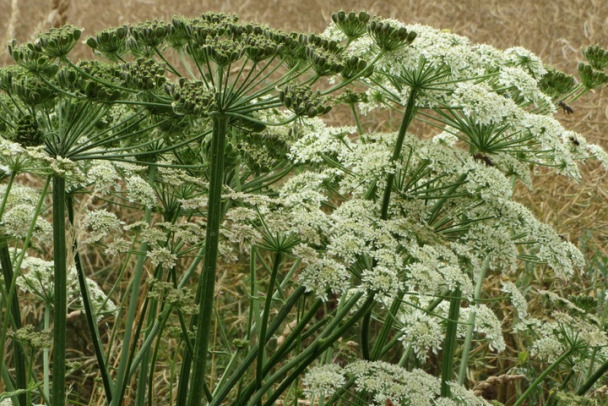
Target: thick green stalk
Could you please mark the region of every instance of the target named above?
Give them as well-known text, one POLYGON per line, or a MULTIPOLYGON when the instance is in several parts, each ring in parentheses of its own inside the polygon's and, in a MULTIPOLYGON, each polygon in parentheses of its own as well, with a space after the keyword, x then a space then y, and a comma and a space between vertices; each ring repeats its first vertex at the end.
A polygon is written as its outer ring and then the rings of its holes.
MULTIPOLYGON (((259 343, 249 350, 251 351, 244 358, 239 365, 237 370, 232 375, 226 384, 218 385, 213 395, 213 399, 209 406, 217 406, 221 404, 229 393, 231 389, 235 388, 251 364, 256 360, 259 349, 259 343)), ((266 340, 263 340, 264 343, 268 341, 268 337, 272 336, 276 332, 298 300, 305 294, 305 287, 301 286, 295 290, 285 303, 271 324, 268 329, 266 340)))
POLYGON ((454 360, 454 356, 456 344, 458 320, 460 309, 461 295, 460 288, 456 288, 450 301, 449 313, 448 314, 447 328, 443 350, 441 384, 441 391, 440 393, 442 397, 450 397, 450 390, 449 383, 452 379, 454 360))
MULTIPOLYGON (((514 406, 518 406, 522 405, 527 398, 546 377, 549 373, 565 360, 576 350, 576 346, 571 346, 567 351, 563 353, 560 357, 541 373, 530 385, 526 391, 520 396, 514 404, 514 406)), ((582 395, 577 392, 577 395, 582 395)))
MULTIPOLYGON (((398 161, 400 156, 405 136, 415 113, 415 101, 418 93, 416 88, 411 88, 406 105, 406 109, 402 121, 398 134, 393 154, 391 158, 391 162, 394 163, 398 161)), ((381 209, 381 219, 385 221, 388 217, 388 208, 392 191, 392 187, 396 173, 390 173, 387 175, 386 186, 384 192, 381 209)))
MULTIPOLYGON (((17 389, 21 389, 25 390, 27 386, 26 372, 27 368, 27 357, 21 343, 13 340, 14 362, 17 389)), ((13 280, 15 276, 13 272, 8 245, 3 242, 0 246, 0 263, 6 287, 11 290, 16 288, 13 280)), ((10 311, 13 322, 14 330, 21 329, 21 316, 18 298, 16 291, 14 291, 10 305, 10 311)), ((19 396, 19 401, 21 405, 29 405, 29 400, 25 392, 19 396)))
MULTIPOLYGON (((114 392, 114 396, 110 404, 112 406, 117 406, 121 403, 130 377, 129 370, 129 365, 132 360, 131 341, 133 333, 133 328, 137 311, 141 283, 148 246, 147 242, 141 242, 139 249, 139 256, 135 267, 130 285, 131 292, 125 325, 125 333, 123 338, 119 364, 115 382, 114 392)), ((149 178, 152 184, 155 179, 157 170, 156 166, 151 165, 149 169, 149 178)), ((143 221, 149 225, 151 218, 151 208, 146 208, 143 221)))
MULTIPOLYGON (((110 377, 104 358, 103 350, 100 335, 97 326, 96 315, 92 306, 91 299, 84 269, 81 259, 76 238, 74 238, 72 249, 73 251, 75 267, 78 275, 79 286, 87 324, 91 337, 104 388, 105 394, 109 403, 112 399, 113 383, 110 377)), ((68 219, 73 228, 75 226, 74 221, 73 198, 70 194, 66 201, 67 205, 68 219)))
POLYGON ((608 370, 608 361, 605 361, 596 371, 593 375, 586 380, 582 386, 578 389, 576 393, 578 396, 582 396, 586 394, 591 388, 608 370))
MULTIPOLYGON (((468 362, 469 351, 471 346, 475 320, 475 314, 472 310, 469 315, 467 331, 465 338, 465 341, 463 346, 458 378, 458 382, 460 385, 464 385, 466 377, 466 373, 468 362)), ((476 284, 473 301, 475 304, 480 298, 484 279, 489 263, 489 254, 483 260, 476 284)))
POLYGON ((270 396, 264 404, 264 406, 269 406, 273 405, 287 388, 292 384, 294 380, 301 376, 304 370, 322 354, 326 350, 332 346, 339 338, 363 316, 366 312, 370 311, 374 300, 373 297, 369 297, 355 313, 352 317, 339 327, 335 328, 328 327, 327 331, 332 333, 325 338, 324 334, 316 341, 311 345, 310 349, 304 350, 294 361, 290 361, 286 366, 273 375, 260 391, 255 394, 249 404, 251 406, 261 398, 282 375, 291 369, 290 367, 297 359, 301 360, 295 368, 281 383, 275 391, 270 396))
MULTIPOLYGON (((51 182, 51 176, 48 176, 44 186, 42 189, 38 203, 32 214, 32 218, 25 238, 22 247, 28 247, 32 238, 33 232, 42 208, 43 203, 45 199, 46 193, 51 182)), ((6 335, 8 330, 8 323, 12 319, 10 310, 3 313, 2 322, 0 328, 0 359, 4 359, 4 352, 6 339, 6 335)), ((13 279, 6 293, 6 303, 7 305, 13 301, 12 296, 17 293, 15 287, 17 273, 13 273, 13 279)), ((21 270, 21 265, 27 251, 26 249, 23 249, 14 263, 13 269, 21 270)), ((5 381, 3 382, 8 386, 14 383, 5 381)), ((6 196, 3 200, 3 208, 7 199, 6 196)), ((6 375, 2 375, 3 380, 6 375)))
POLYGON ((260 335, 259 333, 260 347, 258 353, 256 368, 256 389, 262 388, 263 370, 265 351, 265 340, 267 331, 270 309, 272 302, 273 290, 280 265, 282 257, 282 252, 278 250, 275 254, 274 261, 269 284, 266 295, 264 310, 260 327, 260 335))
POLYGON ((395 316, 397 313, 401 305, 403 297, 405 293, 404 291, 400 291, 394 300, 383 324, 382 328, 371 353, 371 360, 377 360, 381 357, 383 349, 395 320, 395 316))
POLYGON ((196 335, 194 347, 192 374, 190 380, 188 401, 190 406, 201 406, 203 391, 203 382, 205 378, 205 371, 211 331, 211 320, 213 312, 214 296, 217 262, 220 224, 221 220, 221 196, 224 173, 224 147, 229 118, 221 114, 213 116, 213 129, 211 165, 211 176, 209 186, 208 211, 204 258, 201 279, 198 287, 197 296, 201 300, 196 325, 196 335))
MULTIPOLYGON (((415 101, 418 93, 416 88, 411 88, 406 105, 406 109, 403 117, 391 159, 391 163, 396 163, 399 159, 407 131, 415 113, 415 101)), ((365 315, 362 321, 361 336, 361 348, 364 359, 371 359, 369 341, 371 317, 371 308, 370 313, 365 315)), ((388 216, 388 211, 395 173, 391 171, 387 176, 381 207, 381 220, 387 220, 388 216)))
POLYGON ((67 289, 67 264, 65 206, 66 195, 65 190, 65 179, 56 173, 53 177, 53 227, 54 281, 54 313, 53 326, 52 381, 52 396, 51 401, 54 406, 65 406, 66 343, 67 289))

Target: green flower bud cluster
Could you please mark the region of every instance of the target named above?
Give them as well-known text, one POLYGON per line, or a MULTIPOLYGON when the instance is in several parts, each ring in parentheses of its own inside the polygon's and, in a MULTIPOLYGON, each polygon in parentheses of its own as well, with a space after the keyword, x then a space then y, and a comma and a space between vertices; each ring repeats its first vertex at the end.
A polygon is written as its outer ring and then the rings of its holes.
POLYGON ((353 105, 359 102, 367 103, 369 100, 365 92, 355 92, 349 89, 345 89, 339 96, 333 99, 334 104, 339 104, 341 103, 349 105, 353 105))
POLYGON ((245 55, 254 62, 257 63, 269 58, 281 51, 282 47, 281 45, 277 45, 274 41, 261 34, 251 34, 246 36, 244 40, 245 44, 244 49, 245 55))
POLYGON ((305 46, 305 54, 312 67, 319 76, 323 76, 330 75, 342 72, 345 67, 344 61, 340 54, 343 50, 336 41, 324 39, 313 34, 307 35, 301 34, 298 39, 301 44, 305 46))
POLYGON ((17 95, 23 102, 25 104, 29 106, 35 106, 52 100, 56 94, 54 90, 35 76, 25 74, 14 77, 13 76, 11 93, 17 95))
POLYGON ((608 75, 601 71, 596 70, 590 65, 582 63, 579 63, 578 67, 578 71, 579 75, 584 86, 588 89, 593 89, 598 88, 607 83, 608 83, 608 75))
POLYGON ((373 38, 377 46, 384 51, 392 51, 412 43, 417 35, 415 32, 408 32, 405 27, 396 28, 386 22, 377 20, 372 20, 368 26, 369 35, 373 38))
POLYGON ((30 115, 24 115, 18 119, 15 128, 15 132, 14 141, 18 143, 24 147, 31 147, 41 145, 43 142, 43 137, 42 133, 39 128, 34 116, 30 115))
POLYGON ((121 85, 120 71, 113 65, 105 64, 98 61, 82 61, 77 64, 79 69, 86 73, 86 75, 70 67, 66 67, 59 71, 57 75, 57 81, 59 85, 74 93, 82 95, 88 98, 100 101, 113 101, 118 99, 124 95, 124 92, 116 87, 105 84, 103 83, 113 84, 117 86, 121 85), (90 77, 92 77, 100 80, 95 80, 90 77))
POLYGON ((309 46, 306 49, 306 55, 314 71, 320 76, 326 76, 342 72, 345 67, 342 57, 339 55, 328 51, 321 47, 309 46))
POLYGON ((580 308, 587 312, 593 311, 597 308, 598 304, 597 299, 591 296, 583 295, 569 295, 568 300, 573 303, 580 308))
POLYGON ((22 76, 27 75, 27 70, 19 66, 15 65, 9 65, 0 69, 0 89, 1 89, 8 93, 12 92, 13 86, 13 81, 22 76))
POLYGON ((576 84, 574 77, 558 70, 548 69, 547 73, 542 78, 539 82, 539 86, 542 91, 552 97, 556 97, 560 95, 568 93, 576 84))
POLYGON ((314 34, 309 34, 307 35, 303 34, 299 34, 298 38, 299 42, 305 46, 312 46, 321 48, 328 52, 336 54, 340 53, 343 50, 336 41, 332 40, 328 40, 320 37, 314 34))
POLYGON ((126 25, 121 27, 107 29, 100 32, 91 37, 87 38, 86 43, 94 52, 102 55, 110 60, 115 61, 120 60, 127 50, 126 40, 130 29, 126 25))
POLYGON ((352 11, 346 15, 346 12, 342 10, 331 15, 332 20, 341 31, 346 35, 349 40, 356 40, 365 34, 367 30, 369 19, 370 21, 370 15, 363 11, 359 12, 358 14, 352 11))
POLYGON ((242 43, 226 37, 224 36, 218 36, 210 40, 204 48, 206 50, 208 57, 218 65, 223 66, 227 66, 239 60, 244 55, 244 47, 242 43))
POLYGON ((306 116, 311 118, 316 116, 325 114, 331 110, 331 105, 325 104, 325 101, 318 91, 312 91, 309 86, 299 85, 289 85, 279 92, 279 98, 281 102, 298 116, 306 116))
POLYGON ((582 50, 583 54, 589 63, 594 69, 601 70, 608 66, 608 51, 599 47, 598 45, 594 45, 582 50))
POLYGON ((139 58, 135 63, 126 63, 121 66, 123 79, 126 85, 132 87, 144 90, 149 90, 161 87, 166 81, 164 67, 152 59, 139 58))
POLYGON ((19 342, 31 349, 35 351, 44 348, 50 348, 52 343, 52 338, 50 330, 39 331, 35 331, 34 326, 30 325, 24 327, 19 329, 14 332, 9 332, 9 338, 19 342))
POLYGON ((82 34, 82 30, 72 25, 65 25, 59 28, 54 28, 38 36, 36 42, 39 46, 42 52, 52 58, 61 58, 66 56, 74 47, 82 34))
POLYGON ((40 45, 33 43, 26 43, 22 45, 18 45, 15 39, 8 46, 9 53, 13 59, 17 64, 34 73, 40 73, 48 76, 52 76, 57 72, 58 66, 54 63, 53 59, 43 53, 40 45))
POLYGON ((367 66, 367 62, 355 56, 352 56, 344 61, 344 68, 341 73, 344 78, 349 79, 354 77, 363 73, 362 76, 367 77, 371 75, 374 69, 368 68, 366 71, 367 66))
POLYGON ((191 114, 195 115, 206 116, 217 109, 216 98, 215 92, 207 88, 206 83, 199 81, 189 81, 181 77, 178 84, 169 84, 165 85, 165 90, 173 100, 172 106, 175 113, 181 115, 191 114))
POLYGON ((220 12, 206 12, 201 15, 201 20, 207 22, 215 24, 223 23, 234 24, 238 22, 240 18, 236 14, 220 12))
POLYGON ((153 48, 159 47, 165 40, 169 34, 169 25, 164 22, 156 20, 148 21, 137 24, 130 27, 130 33, 132 41, 127 42, 132 50, 138 50, 141 46, 153 48))
POLYGON ((293 32, 288 34, 279 30, 267 30, 264 34, 273 41, 279 45, 279 56, 288 68, 292 68, 297 66, 306 60, 306 47, 300 42, 299 38, 300 34, 293 32))

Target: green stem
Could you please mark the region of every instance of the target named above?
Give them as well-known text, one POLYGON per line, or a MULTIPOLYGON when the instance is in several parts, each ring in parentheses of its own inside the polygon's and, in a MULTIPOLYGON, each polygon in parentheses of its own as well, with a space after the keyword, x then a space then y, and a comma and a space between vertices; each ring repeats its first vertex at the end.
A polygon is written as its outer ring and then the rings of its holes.
POLYGON ((586 380, 582 386, 578 389, 576 393, 578 396, 582 396, 586 394, 591 388, 608 370, 608 361, 605 361, 596 371, 593 375, 586 380))
MULTIPOLYGON (((369 312, 374 301, 374 297, 369 297, 362 305, 360 309, 347 321, 337 329, 329 328, 325 331, 331 334, 327 337, 322 336, 310 347, 310 352, 307 350, 301 353, 303 361, 295 363, 297 366, 283 381, 263 405, 266 406, 272 406, 275 402, 290 385, 296 379, 301 376, 302 372, 316 359, 326 350, 330 347, 351 327, 366 313, 369 312)), ((285 372, 282 367, 276 374, 271 377, 264 387, 254 395, 253 399, 256 400, 261 399, 261 396, 270 389, 272 384, 278 380, 285 372)), ((255 404, 252 399, 249 405, 255 404)), ((290 361, 286 367, 293 363, 290 361)), ((292 368, 284 368, 288 370, 292 368)))
POLYGON ((394 314, 395 316, 397 314, 402 302, 405 293, 404 291, 400 291, 394 300, 384 322, 371 354, 371 360, 376 360, 380 358, 383 352, 384 346, 388 338, 388 335, 392 327, 395 320, 394 314))
POLYGON ((202 401, 203 382, 205 378, 205 370, 211 330, 211 320, 213 312, 214 296, 219 240, 219 231, 221 219, 221 193, 223 184, 224 160, 224 148, 228 122, 228 118, 222 114, 213 115, 213 129, 211 165, 211 175, 209 187, 208 209, 205 250, 201 280, 198 287, 197 296, 200 300, 199 312, 197 318, 197 325, 193 359, 192 376, 190 382, 188 401, 190 406, 199 406, 202 401))
MULTIPOLYGON (((415 101, 418 92, 416 88, 411 88, 406 105, 406 109, 403 117, 391 159, 392 164, 397 162, 400 156, 405 136, 415 113, 415 101)), ((369 337, 370 333, 371 313, 370 309, 370 314, 366 314, 362 322, 361 335, 361 348, 364 359, 370 359, 369 337)), ((395 176, 394 172, 387 174, 386 185, 384 191, 381 207, 381 219, 385 221, 388 217, 388 211, 393 184, 395 176)))
MULTIPOLYGON (((14 352, 14 359, 17 389, 21 389, 25 390, 27 386, 26 369, 27 371, 27 356, 21 343, 13 339, 12 344, 14 352)), ((0 244, 0 262, 6 287, 13 291, 16 288, 13 282, 15 276, 13 272, 8 245, 5 243, 0 244)), ((12 295, 12 299, 10 303, 10 311, 14 329, 17 330, 22 327, 18 296, 16 290, 12 295)), ((19 397, 19 401, 21 405, 29 405, 27 393, 22 393, 19 397)))
MULTIPOLYGON (((91 337, 104 388, 105 394, 109 402, 112 400, 113 383, 110 377, 109 372, 105 363, 101 339, 97 326, 96 315, 91 302, 91 298, 86 277, 80 256, 77 240, 74 238, 72 249, 73 251, 75 267, 78 275, 78 280, 87 324, 91 337)), ((69 194, 66 201, 67 205, 68 219, 72 227, 75 228, 74 220, 73 197, 69 194)))
POLYGON ((456 345, 458 319, 460 308, 460 304, 461 300, 460 295, 460 288, 457 288, 453 293, 453 297, 450 301, 449 313, 448 314, 447 328, 443 350, 441 384, 441 391, 440 393, 442 397, 450 397, 450 390, 449 383, 452 379, 454 360, 454 356, 456 345))
MULTIPOLYGON (((537 377, 523 394, 516 401, 513 406, 521 406, 526 399, 536 388, 545 378, 548 374, 560 364, 574 352, 576 348, 575 346, 571 346, 567 351, 563 353, 560 357, 547 368, 537 377)), ((581 396, 584 392, 582 394, 577 392, 577 395, 581 396)))
MULTIPOLYGON (((50 399, 50 379, 49 381, 50 373, 49 352, 49 348, 43 348, 43 392, 46 399, 50 399)), ((50 315, 51 307, 49 303, 46 303, 44 310, 44 331, 48 330, 50 327, 50 315)))
MULTIPOLYGON (((212 402, 210 402, 210 406, 219 406, 224 401, 225 397, 229 394, 231 389, 235 388, 251 364, 256 360, 260 345, 254 346, 240 364, 237 369, 227 382, 226 384, 220 385, 218 387, 214 393, 212 402)), ((266 342, 268 337, 275 333, 287 316, 295 304, 305 293, 305 288, 302 286, 295 290, 288 300, 285 303, 268 329, 267 338, 264 340, 260 340, 260 342, 266 342)))
MULTIPOLYGON (((406 109, 403 118, 397 137, 397 139, 391 160, 393 164, 399 159, 407 130, 414 116, 415 110, 415 100, 418 92, 416 88, 411 88, 406 105, 406 109)), ((390 198, 395 175, 394 173, 388 174, 381 209, 381 219, 385 221, 388 217, 388 207, 390 202, 390 198)))
POLYGON ((66 201, 65 184, 65 179, 56 173, 53 177, 53 227, 54 281, 54 302, 52 370, 52 404, 56 406, 65 406, 65 401, 66 343, 67 289, 67 264, 65 206, 66 201))
MULTIPOLYGON (((471 311, 469 317, 467 330, 463 347, 458 377, 458 382, 460 385, 464 385, 466 378, 466 373, 469 353, 472 341, 475 320, 476 316, 474 311, 471 311)), ((473 301, 475 303, 480 299, 483 283, 488 266, 490 258, 488 254, 483 260, 476 284, 473 301)))
MULTIPOLYGON (((128 374, 130 361, 132 361, 131 340, 135 318, 137 311, 141 284, 148 245, 146 242, 141 242, 139 249, 138 258, 130 285, 131 292, 129 300, 129 306, 127 312, 125 327, 125 333, 123 338, 119 364, 115 382, 114 397, 109 405, 113 406, 118 406, 122 401, 130 375, 128 374)), ((150 183, 154 183, 157 171, 156 166, 150 166, 149 171, 149 175, 150 183)), ((146 208, 143 221, 147 224, 150 224, 151 218, 151 208, 146 208)))
POLYGON ((274 286, 282 258, 282 251, 276 251, 272 271, 270 276, 270 280, 266 296, 265 304, 261 322, 259 338, 260 342, 256 367, 256 389, 261 389, 263 377, 263 368, 265 352, 265 341, 269 316, 273 293, 274 286))

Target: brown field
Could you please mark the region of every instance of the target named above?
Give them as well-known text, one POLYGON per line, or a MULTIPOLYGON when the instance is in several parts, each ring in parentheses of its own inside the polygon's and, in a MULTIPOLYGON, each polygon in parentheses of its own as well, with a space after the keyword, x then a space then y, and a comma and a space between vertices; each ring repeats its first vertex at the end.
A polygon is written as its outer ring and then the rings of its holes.
MULTIPOLYGON (((473 42, 484 42, 502 49, 514 46, 524 46, 539 55, 543 61, 569 73, 575 73, 578 61, 582 59, 581 47, 598 43, 604 47, 608 45, 608 2, 604 0, 491 0, 431 1, 414 0, 390 1, 338 0, 200 1, 184 0, 176 3, 166 0, 107 0, 103 1, 83 0, 0 0, 0 15, 4 16, 4 22, 0 27, 0 39, 5 44, 12 37, 24 42, 40 31, 65 22, 85 28, 85 36, 107 27, 156 18, 166 19, 174 15, 192 16, 211 10, 237 13, 242 19, 264 23, 287 30, 319 32, 325 28, 333 11, 362 9, 379 16, 399 19, 405 22, 426 24, 469 37, 473 42)), ((519 199, 531 207, 542 220, 552 224, 567 238, 575 243, 587 233, 592 236, 588 244, 588 254, 598 249, 608 256, 608 182, 605 171, 591 162, 583 171, 584 177, 580 185, 556 176, 540 173, 535 178, 536 189, 532 192, 523 189, 519 191, 519 199)), ((561 112, 557 116, 568 128, 579 132, 592 142, 608 147, 608 90, 584 96, 572 105, 575 112, 568 116, 561 112)), ((0 62, 8 63, 6 48, 0 49, 0 62)), ((82 47, 80 51, 83 57, 90 57, 90 52, 82 47)))
MULTIPOLYGON (((341 10, 365 10, 372 14, 401 20, 405 22, 426 24, 469 37, 474 42, 487 43, 501 49, 517 46, 525 47, 540 56, 543 61, 571 74, 575 74, 578 61, 583 59, 580 48, 597 43, 608 48, 608 0, 464 0, 458 1, 388 0, 384 1, 360 0, 256 0, 212 0, 172 2, 168 0, 47 0, 0 0, 0 15, 3 19, 0 30, 0 64, 10 63, 5 44, 13 37, 22 42, 31 39, 36 33, 64 22, 83 27, 85 36, 105 28, 155 18, 166 19, 174 15, 194 16, 209 10, 238 13, 241 19, 264 23, 290 31, 321 31, 329 24, 331 12, 341 10)), ((589 258, 597 252, 608 259, 608 175, 595 163, 589 163, 582 171, 584 176, 580 184, 541 170, 535 178, 535 191, 529 191, 521 186, 516 197, 533 210, 540 219, 553 225, 563 236, 577 245, 589 258)), ((577 131, 593 143, 598 143, 608 150, 608 89, 586 95, 571 105, 575 113, 568 115, 559 111, 557 116, 566 128, 577 131)), ((93 55, 83 45, 76 54, 88 58, 93 55)), ((220 287, 236 283, 219 280, 220 287)), ((580 275, 582 281, 587 280, 586 275, 580 275)))

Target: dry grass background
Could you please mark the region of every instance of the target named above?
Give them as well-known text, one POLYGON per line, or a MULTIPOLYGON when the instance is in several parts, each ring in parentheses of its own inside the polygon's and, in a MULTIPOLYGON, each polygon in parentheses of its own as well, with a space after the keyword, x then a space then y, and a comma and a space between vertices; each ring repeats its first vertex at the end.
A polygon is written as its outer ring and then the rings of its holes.
MULTIPOLYGON (((237 13, 242 19, 264 23, 287 30, 310 31, 322 31, 330 20, 331 12, 339 10, 364 10, 383 17, 396 18, 408 23, 421 23, 469 37, 474 42, 483 42, 502 49, 514 46, 524 46, 539 55, 543 61, 569 73, 575 73, 578 61, 583 59, 579 48, 596 43, 608 48, 608 0, 463 0, 459 1, 391 0, 382 1, 360 0, 243 0, 173 1, 167 0, 107 0, 103 1, 81 0, 0 0, 0 14, 4 23, 0 26, 0 64, 9 63, 5 44, 12 37, 24 42, 43 30, 66 22, 85 28, 85 36, 104 28, 153 18, 166 19, 174 15, 196 16, 204 11, 215 10, 237 13)), ((580 246, 579 240, 587 234, 592 236, 586 243, 587 255, 598 250, 608 258, 608 174, 596 164, 592 163, 583 168, 583 181, 579 183, 541 171, 535 178, 535 191, 518 188, 517 198, 533 210, 540 219, 551 224, 569 240, 580 246)), ((569 116, 560 111, 557 116, 567 128, 580 132, 591 142, 600 144, 608 150, 608 90, 587 95, 572 105, 575 112, 569 116)), ((92 54, 83 45, 78 56, 90 58, 92 54)), ((235 284, 225 284, 220 281, 219 285, 230 286, 235 284)))
MULTIPOLYGON (((208 10, 236 12, 242 19, 264 23, 287 30, 319 31, 325 28, 333 11, 363 9, 386 18, 396 18, 409 23, 421 23, 448 30, 468 37, 474 42, 483 42, 502 49, 514 46, 524 46, 539 55, 543 61, 569 73, 575 73, 578 60, 582 60, 581 47, 598 43, 604 47, 608 46, 608 0, 462 0, 458 1, 392 0, 383 1, 359 0, 240 0, 174 1, 166 0, 107 0, 103 1, 83 0, 0 0, 0 13, 3 17, 4 24, 0 26, 0 40, 5 44, 12 37, 24 42, 40 31, 66 22, 85 28, 85 34, 91 34, 106 27, 155 18, 166 19, 174 15, 194 16, 208 10)), ((518 189, 518 198, 532 208, 541 219, 552 224, 567 238, 576 243, 587 231, 593 236, 588 244, 590 250, 599 250, 608 256, 608 178, 603 170, 593 163, 585 167, 583 180, 580 184, 542 172, 536 176, 534 192, 518 189)), ((572 105, 576 113, 568 116, 561 112, 557 116, 570 129, 580 132, 592 142, 601 144, 608 149, 608 91, 601 91, 586 96, 572 105)), ((8 63, 6 45, 0 49, 0 63, 8 63)), ((91 57, 89 51, 82 47, 80 57, 91 57)))

